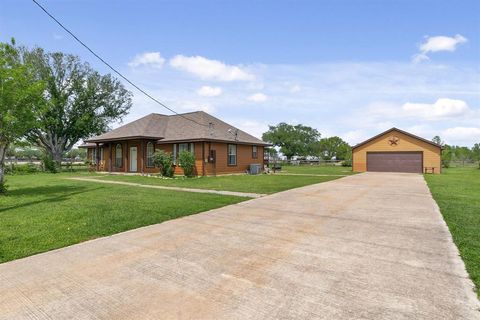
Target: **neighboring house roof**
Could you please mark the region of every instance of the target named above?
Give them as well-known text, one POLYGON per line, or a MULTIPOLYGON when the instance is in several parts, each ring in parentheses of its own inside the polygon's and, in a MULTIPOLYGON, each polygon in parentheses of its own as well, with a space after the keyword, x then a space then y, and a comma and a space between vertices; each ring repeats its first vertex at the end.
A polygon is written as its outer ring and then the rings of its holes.
POLYGON ((169 143, 185 141, 216 141, 231 142, 243 144, 270 145, 261 140, 225 122, 202 111, 198 111, 176 115, 165 115, 153 113, 101 135, 85 140, 89 143, 95 143, 120 140, 129 140, 142 138, 159 140, 158 143, 169 143))
POLYGON ((378 138, 391 132, 395 131, 399 132, 403 134, 419 140, 439 148, 443 149, 442 145, 437 144, 432 141, 423 138, 410 133, 394 127, 381 133, 356 145, 352 147, 352 150, 368 143, 378 138))

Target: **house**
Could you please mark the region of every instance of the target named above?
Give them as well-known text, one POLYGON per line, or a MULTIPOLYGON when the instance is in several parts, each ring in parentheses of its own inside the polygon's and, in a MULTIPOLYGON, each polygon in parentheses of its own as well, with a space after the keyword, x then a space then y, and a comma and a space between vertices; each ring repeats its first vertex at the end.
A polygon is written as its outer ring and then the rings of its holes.
POLYGON ((184 174, 177 160, 179 152, 187 150, 195 154, 195 169, 197 175, 213 175, 246 172, 252 163, 263 166, 264 154, 264 147, 269 145, 261 140, 202 111, 194 112, 175 115, 166 115, 153 113, 108 132, 86 140, 86 144, 80 146, 88 149, 88 157, 91 161, 95 170, 100 171, 149 174, 147 173, 158 173, 159 169, 154 167, 154 153, 158 150, 162 150, 173 155, 175 164, 175 174, 184 174))
POLYGON ((358 172, 372 171, 383 172, 399 172, 422 173, 441 173, 441 158, 442 146, 428 140, 396 128, 392 128, 358 144, 352 148, 352 161, 353 171, 358 172))

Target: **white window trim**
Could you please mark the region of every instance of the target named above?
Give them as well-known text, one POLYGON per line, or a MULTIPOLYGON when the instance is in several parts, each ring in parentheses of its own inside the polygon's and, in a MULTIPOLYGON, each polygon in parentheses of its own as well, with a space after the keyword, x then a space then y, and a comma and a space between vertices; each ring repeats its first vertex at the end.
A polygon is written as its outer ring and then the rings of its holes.
POLYGON ((237 145, 235 144, 227 144, 227 165, 230 166, 236 166, 237 164, 237 145), (233 155, 235 160, 234 163, 230 163, 230 157, 233 155), (230 146, 234 146, 233 151, 234 149, 234 153, 231 154, 230 151, 230 146))

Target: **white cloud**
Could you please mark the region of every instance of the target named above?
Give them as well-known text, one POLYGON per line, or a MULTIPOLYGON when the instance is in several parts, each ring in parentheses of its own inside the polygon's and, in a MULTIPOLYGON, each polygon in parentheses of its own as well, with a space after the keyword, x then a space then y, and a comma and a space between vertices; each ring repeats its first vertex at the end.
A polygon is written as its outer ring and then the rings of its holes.
POLYGON ((219 87, 202 86, 201 88, 197 90, 197 94, 201 96, 210 97, 215 97, 220 95, 221 93, 222 95, 222 89, 219 87))
POLYGON ((139 54, 135 56, 133 60, 127 64, 131 67, 136 67, 145 66, 154 68, 159 69, 164 65, 165 61, 165 60, 161 55, 159 52, 147 52, 145 53, 139 54))
POLYGON ((447 98, 439 98, 436 102, 432 104, 422 103, 412 103, 408 102, 403 105, 402 109, 406 114, 408 116, 415 116, 423 118, 429 120, 433 120, 453 118, 461 116, 466 115, 470 110, 466 102, 462 100, 451 99, 447 98))
POLYGON ((188 72, 204 80, 233 81, 249 81, 254 80, 254 76, 239 66, 229 65, 217 60, 213 60, 200 56, 189 56, 178 55, 170 60, 170 65, 175 68, 188 72))
POLYGON ((447 143, 457 143, 462 144, 470 147, 472 143, 476 141, 480 141, 480 128, 476 127, 454 127, 443 130, 441 137, 445 139, 447 143))
POLYGON ((300 91, 301 89, 302 88, 298 85, 293 85, 292 87, 291 85, 290 92, 292 93, 296 93, 300 91))
POLYGON ((414 63, 421 63, 419 62, 430 60, 427 54, 430 53, 444 51, 452 52, 456 50, 457 46, 464 43, 468 41, 466 38, 459 34, 458 34, 453 37, 443 36, 426 37, 425 41, 419 46, 420 53, 416 54, 411 58, 414 63))
POLYGON ((444 36, 440 36, 428 37, 424 43, 420 45, 420 51, 425 54, 431 52, 448 51, 452 52, 456 50, 457 45, 467 42, 467 39, 461 35, 458 34, 453 37, 444 36))
POLYGON ((249 101, 258 102, 263 102, 267 101, 268 97, 265 94, 261 93, 256 93, 254 94, 247 97, 247 98, 249 101))

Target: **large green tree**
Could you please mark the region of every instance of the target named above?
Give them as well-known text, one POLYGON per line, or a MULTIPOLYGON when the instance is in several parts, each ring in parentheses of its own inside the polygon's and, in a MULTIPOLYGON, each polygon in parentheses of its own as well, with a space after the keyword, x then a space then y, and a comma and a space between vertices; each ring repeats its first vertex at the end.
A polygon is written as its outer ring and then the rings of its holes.
POLYGON ((475 143, 473 147, 472 148, 472 153, 474 160, 478 161, 479 167, 480 169, 480 143, 475 143))
POLYGON ((299 124, 300 125, 292 125, 285 123, 280 123, 275 126, 269 126, 269 130, 262 135, 262 139, 267 142, 271 143, 275 146, 280 147, 280 151, 289 160, 294 156, 305 156, 312 155, 314 144, 319 140, 321 135, 316 129, 299 124))
POLYGON ((110 124, 119 120, 127 114, 131 106, 131 95, 118 80, 110 75, 101 75, 90 67, 88 63, 83 62, 76 56, 59 52, 47 53, 38 47, 32 50, 24 49, 23 54, 24 60, 35 67, 36 76, 46 84, 46 89, 44 94, 46 110, 37 117, 37 125, 28 134, 28 139, 42 148, 49 157, 55 161, 57 167, 61 165, 62 154, 69 151, 80 140, 105 132, 110 124))
POLYGON ((349 157, 349 153, 351 152, 351 148, 348 143, 343 140, 337 136, 332 137, 324 138, 317 143, 316 150, 317 155, 318 155, 324 159, 329 160, 335 157, 335 159, 340 160, 344 160, 349 157))
POLYGON ((14 39, 11 43, 0 43, 0 193, 5 192, 4 175, 4 166, 6 150, 13 143, 19 139, 29 130, 34 126, 36 114, 41 114, 40 109, 42 106, 42 101, 43 83, 37 80, 33 73, 30 65, 23 63, 18 49, 15 45, 14 39))

